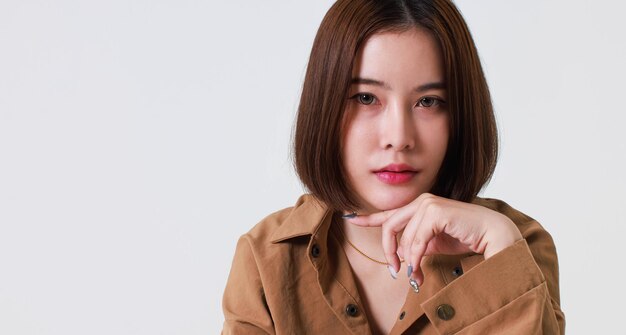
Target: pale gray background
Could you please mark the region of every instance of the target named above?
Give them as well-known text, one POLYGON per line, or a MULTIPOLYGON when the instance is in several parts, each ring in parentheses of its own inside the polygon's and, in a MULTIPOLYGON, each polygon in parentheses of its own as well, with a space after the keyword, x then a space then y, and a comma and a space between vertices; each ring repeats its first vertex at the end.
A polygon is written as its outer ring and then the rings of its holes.
MULTIPOLYGON (((332 1, 82 1, 0 0, 0 334, 217 334, 222 326, 221 299, 237 238, 267 214, 292 204, 302 191, 292 171, 289 155, 289 140, 307 58, 316 29, 332 1)), ((604 333, 623 328, 624 274, 623 256, 625 189, 624 133, 625 61, 623 6, 620 1, 529 1, 457 0, 475 37, 492 91, 502 138, 501 157, 494 179, 483 195, 500 198, 539 220, 553 235, 560 255, 562 304, 569 334, 604 333)))

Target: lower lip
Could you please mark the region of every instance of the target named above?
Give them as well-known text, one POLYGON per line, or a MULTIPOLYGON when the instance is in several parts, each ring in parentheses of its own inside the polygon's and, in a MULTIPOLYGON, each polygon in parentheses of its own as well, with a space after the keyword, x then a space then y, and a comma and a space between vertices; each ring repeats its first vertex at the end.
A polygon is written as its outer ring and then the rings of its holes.
POLYGON ((378 179, 384 183, 388 184, 392 184, 392 185, 405 183, 411 180, 417 173, 417 172, 412 171, 394 172, 388 171, 375 172, 378 179))

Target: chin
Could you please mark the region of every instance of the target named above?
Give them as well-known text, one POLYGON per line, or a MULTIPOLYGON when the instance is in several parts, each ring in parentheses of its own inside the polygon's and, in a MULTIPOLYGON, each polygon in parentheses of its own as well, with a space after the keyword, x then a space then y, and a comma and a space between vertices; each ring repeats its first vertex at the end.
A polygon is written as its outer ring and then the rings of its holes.
POLYGON ((373 197, 367 200, 367 201, 373 209, 379 211, 396 209, 405 206, 414 200, 421 194, 416 192, 379 192, 376 197, 373 197))

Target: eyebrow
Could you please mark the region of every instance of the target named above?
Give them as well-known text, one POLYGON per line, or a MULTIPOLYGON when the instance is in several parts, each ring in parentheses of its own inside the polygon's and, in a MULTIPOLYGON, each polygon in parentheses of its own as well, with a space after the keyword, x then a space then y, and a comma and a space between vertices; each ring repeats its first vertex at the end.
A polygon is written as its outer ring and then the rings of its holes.
MULTIPOLYGON (((392 88, 385 82, 369 78, 354 77, 351 81, 351 85, 358 84, 362 84, 378 86, 388 90, 392 88)), ((413 90, 417 92, 422 92, 433 89, 446 89, 445 83, 441 82, 432 82, 428 83, 415 87, 413 90)))

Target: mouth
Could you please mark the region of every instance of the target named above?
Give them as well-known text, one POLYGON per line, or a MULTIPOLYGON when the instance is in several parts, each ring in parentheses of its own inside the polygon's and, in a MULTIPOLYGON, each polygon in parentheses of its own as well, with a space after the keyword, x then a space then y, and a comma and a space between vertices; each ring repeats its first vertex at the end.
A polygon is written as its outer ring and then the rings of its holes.
POLYGON ((401 184, 408 182, 420 171, 406 164, 391 164, 380 169, 373 171, 373 172, 381 182, 392 185, 401 184))

